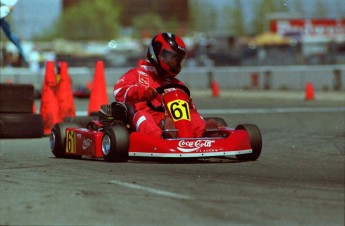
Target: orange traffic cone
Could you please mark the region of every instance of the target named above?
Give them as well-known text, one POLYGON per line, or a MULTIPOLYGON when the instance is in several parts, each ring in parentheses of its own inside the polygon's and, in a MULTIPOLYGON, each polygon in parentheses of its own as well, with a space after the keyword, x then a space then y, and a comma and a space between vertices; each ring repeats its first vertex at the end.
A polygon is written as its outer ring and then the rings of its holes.
POLYGON ((104 66, 103 61, 97 61, 96 66, 93 83, 91 92, 90 97, 88 109, 88 115, 92 116, 90 115, 98 114, 101 105, 109 104, 108 103, 108 98, 107 94, 105 77, 104 70, 104 66))
POLYGON ((86 86, 87 90, 91 93, 92 88, 93 84, 93 81, 88 81, 86 84, 86 86))
POLYGON ((40 113, 42 116, 44 124, 44 135, 49 135, 54 124, 62 121, 60 117, 59 116, 59 109, 58 100, 56 95, 56 91, 57 87, 55 74, 54 69, 54 64, 51 60, 46 63, 46 68, 44 81, 42 91, 42 95, 40 109, 40 113))
POLYGON ((213 98, 214 97, 218 97, 219 95, 219 87, 217 82, 216 81, 212 81, 211 83, 212 93, 213 98))
POLYGON ((305 90, 305 100, 310 101, 310 100, 314 100, 315 97, 314 92, 313 84, 310 82, 309 81, 306 85, 305 90))
POLYGON ((8 84, 13 84, 13 83, 12 79, 8 78, 10 79, 6 79, 5 83, 8 84))
POLYGON ((67 62, 60 62, 59 66, 60 70, 60 79, 57 88, 57 96, 59 103, 59 116, 62 120, 66 117, 75 117, 75 106, 73 96, 71 80, 68 73, 68 67, 67 62))

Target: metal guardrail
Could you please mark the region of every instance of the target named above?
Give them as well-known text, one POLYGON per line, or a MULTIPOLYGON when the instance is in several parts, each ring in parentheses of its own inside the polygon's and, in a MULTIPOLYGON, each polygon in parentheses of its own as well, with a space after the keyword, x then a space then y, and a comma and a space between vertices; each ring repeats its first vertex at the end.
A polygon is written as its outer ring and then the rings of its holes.
MULTIPOLYGON (((304 90, 306 82, 313 82, 315 89, 326 90, 345 91, 345 65, 320 65, 304 66, 298 65, 296 66, 260 66, 216 67, 185 67, 178 78, 187 84, 190 88, 208 88, 212 81, 216 81, 220 88, 231 89, 281 89, 304 90)), ((43 81, 45 70, 42 69, 36 73, 26 68, 0 68, 0 82, 27 83, 34 84, 35 87, 40 87, 43 81)), ((89 81, 93 81, 94 72, 94 68, 80 67, 71 67, 68 70, 74 85, 84 85, 89 81)), ((130 69, 128 68, 105 68, 105 74, 107 86, 113 86, 120 77, 130 69)))
POLYGON ((273 89, 304 89, 305 83, 310 82, 315 83, 317 89, 341 90, 345 88, 345 65, 322 65, 304 66, 298 65, 296 66, 268 66, 224 67, 212 67, 210 68, 200 67, 196 69, 184 69, 183 74, 190 75, 194 73, 207 74, 208 84, 212 81, 218 81, 220 87, 227 88, 250 88, 273 89))

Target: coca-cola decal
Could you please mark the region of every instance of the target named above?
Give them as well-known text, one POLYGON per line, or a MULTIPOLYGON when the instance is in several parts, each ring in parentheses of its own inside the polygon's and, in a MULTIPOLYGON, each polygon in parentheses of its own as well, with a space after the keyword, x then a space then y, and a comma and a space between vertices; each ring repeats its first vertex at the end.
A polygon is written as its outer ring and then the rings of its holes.
POLYGON ((203 148, 211 148, 213 143, 216 141, 214 140, 182 140, 180 141, 179 141, 177 149, 181 151, 182 152, 193 152, 203 148))
POLYGON ((83 140, 82 149, 84 150, 91 146, 92 140, 88 138, 87 138, 83 140))

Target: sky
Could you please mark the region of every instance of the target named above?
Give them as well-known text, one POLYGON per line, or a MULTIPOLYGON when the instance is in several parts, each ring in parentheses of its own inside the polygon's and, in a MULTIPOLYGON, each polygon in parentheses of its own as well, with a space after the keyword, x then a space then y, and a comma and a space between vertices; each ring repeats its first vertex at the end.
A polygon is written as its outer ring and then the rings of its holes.
MULTIPOLYGON (((58 17, 61 12, 61 0, 19 0, 12 14, 12 28, 19 37, 24 40, 32 38, 36 34, 47 29, 52 26, 58 17)), ((329 7, 329 17, 336 17, 335 12, 337 11, 335 7, 338 0, 321 0, 327 2, 327 6, 329 7)), ((205 1, 210 3, 215 4, 216 7, 220 8, 226 5, 231 5, 232 0, 197 0, 200 1, 205 1)), ((255 0, 242 0, 245 6, 245 11, 249 22, 251 19, 250 6, 255 0)), ((278 0, 288 8, 289 12, 296 12, 296 9, 291 7, 291 2, 296 0, 278 0)), ((305 9, 312 11, 315 0, 301 0, 305 6, 305 9)), ((342 3, 343 12, 345 10, 345 0, 342 3)), ((305 15, 306 17, 310 17, 310 15, 305 15)))
POLYGON ((12 17, 12 22, 11 26, 15 32, 20 38, 25 40, 30 38, 34 35, 52 26, 58 17, 61 11, 61 0, 19 0, 14 9, 12 17))
MULTIPOLYGON (((284 6, 289 12, 295 12, 299 10, 294 8, 293 7, 293 2, 299 1, 303 2, 306 11, 310 13, 313 11, 313 7, 315 4, 316 0, 275 0, 282 3, 284 6)), ((336 17, 336 12, 337 2, 342 2, 341 6, 345 11, 345 1, 343 0, 320 0, 322 1, 326 3, 326 4, 329 8, 329 16, 332 17, 336 17)), ((226 5, 231 5, 233 1, 234 0, 196 0, 199 1, 203 1, 208 2, 214 4, 219 8, 221 8, 226 5)), ((248 10, 247 11, 248 15, 251 9, 247 6, 249 6, 254 2, 257 0, 241 0, 248 10)), ((307 15, 305 16, 309 16, 311 15, 307 15)))
MULTIPOLYGON (((313 13, 316 0, 275 0, 276 1, 281 3, 286 11, 305 18, 312 18, 314 17, 313 13), (303 3, 305 13, 303 15, 298 9, 294 8, 295 4, 298 1, 303 3)), ((319 0, 325 3, 328 8, 328 18, 339 18, 339 11, 335 8, 340 5, 336 3, 342 2, 341 3, 342 12, 345 12, 345 0, 319 0)), ((253 7, 253 3, 257 2, 257 0, 240 0, 244 7, 245 21, 247 27, 250 27, 253 17, 252 9, 253 7)), ((235 0, 193 0, 196 1, 201 1, 206 2, 210 4, 214 4, 220 11, 226 6, 230 6, 234 4, 235 0)), ((217 28, 221 28, 224 21, 225 20, 218 16, 217 28)), ((342 15, 344 19, 345 15, 342 15)), ((219 30, 215 29, 219 32, 219 30)))
MULTIPOLYGON (((306 11, 305 17, 309 18, 313 16, 312 14, 316 0, 275 0, 277 1, 284 5, 284 8, 289 12, 294 13, 298 13, 298 9, 293 8, 293 2, 300 1, 302 2, 304 6, 304 10, 306 11)), ((341 6, 343 13, 345 10, 345 0, 320 0, 325 2, 327 7, 328 7, 328 17, 332 18, 336 18, 340 16, 336 14, 339 10, 336 9, 337 5, 337 2, 341 2, 341 6)), ((225 6, 231 6, 231 4, 235 1, 233 0, 196 0, 199 1, 204 1, 213 4, 220 9, 225 6)), ((251 5, 257 0, 240 0, 243 4, 245 9, 245 13, 250 20, 251 17, 251 5)), ((345 15, 342 15, 342 17, 345 17, 345 15)))

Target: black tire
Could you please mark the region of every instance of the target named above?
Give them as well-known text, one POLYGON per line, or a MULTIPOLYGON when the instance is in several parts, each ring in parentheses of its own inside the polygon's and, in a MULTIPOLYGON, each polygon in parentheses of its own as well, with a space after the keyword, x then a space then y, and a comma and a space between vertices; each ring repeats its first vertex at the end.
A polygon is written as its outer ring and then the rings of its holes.
POLYGON ((98 115, 96 116, 82 116, 70 117, 66 117, 62 120, 65 122, 75 123, 79 125, 79 127, 84 128, 86 128, 89 122, 94 120, 98 120, 98 115))
POLYGON ((129 138, 129 134, 126 128, 126 127, 119 125, 113 125, 115 126, 107 127, 105 130, 102 140, 102 152, 104 157, 106 161, 113 162, 125 162, 128 160, 129 138))
MULTIPOLYGON (((50 136, 50 144, 51 150, 54 156, 58 158, 64 158, 69 157, 73 158, 73 156, 65 154, 66 140, 66 128, 77 128, 80 126, 76 123, 68 122, 62 122, 54 125, 51 131, 50 136)), ((74 158, 76 157, 75 155, 74 158)))
POLYGON ((14 114, 0 113, 0 138, 38 138, 43 136, 44 128, 43 119, 40 114, 28 114, 24 113, 18 114, 14 114))
POLYGON ((236 130, 244 130, 248 133, 250 140, 251 147, 253 152, 249 154, 236 155, 236 158, 241 161, 254 161, 258 159, 261 153, 262 147, 262 137, 259 129, 256 125, 250 124, 244 124, 242 125, 238 125, 236 128, 236 130))
POLYGON ((33 109, 34 97, 34 86, 31 84, 0 84, 0 113, 32 113, 33 109))
POLYGON ((205 117, 204 119, 206 122, 211 119, 213 119, 218 123, 218 127, 222 127, 223 126, 227 127, 228 126, 226 122, 223 118, 217 117, 205 117))

